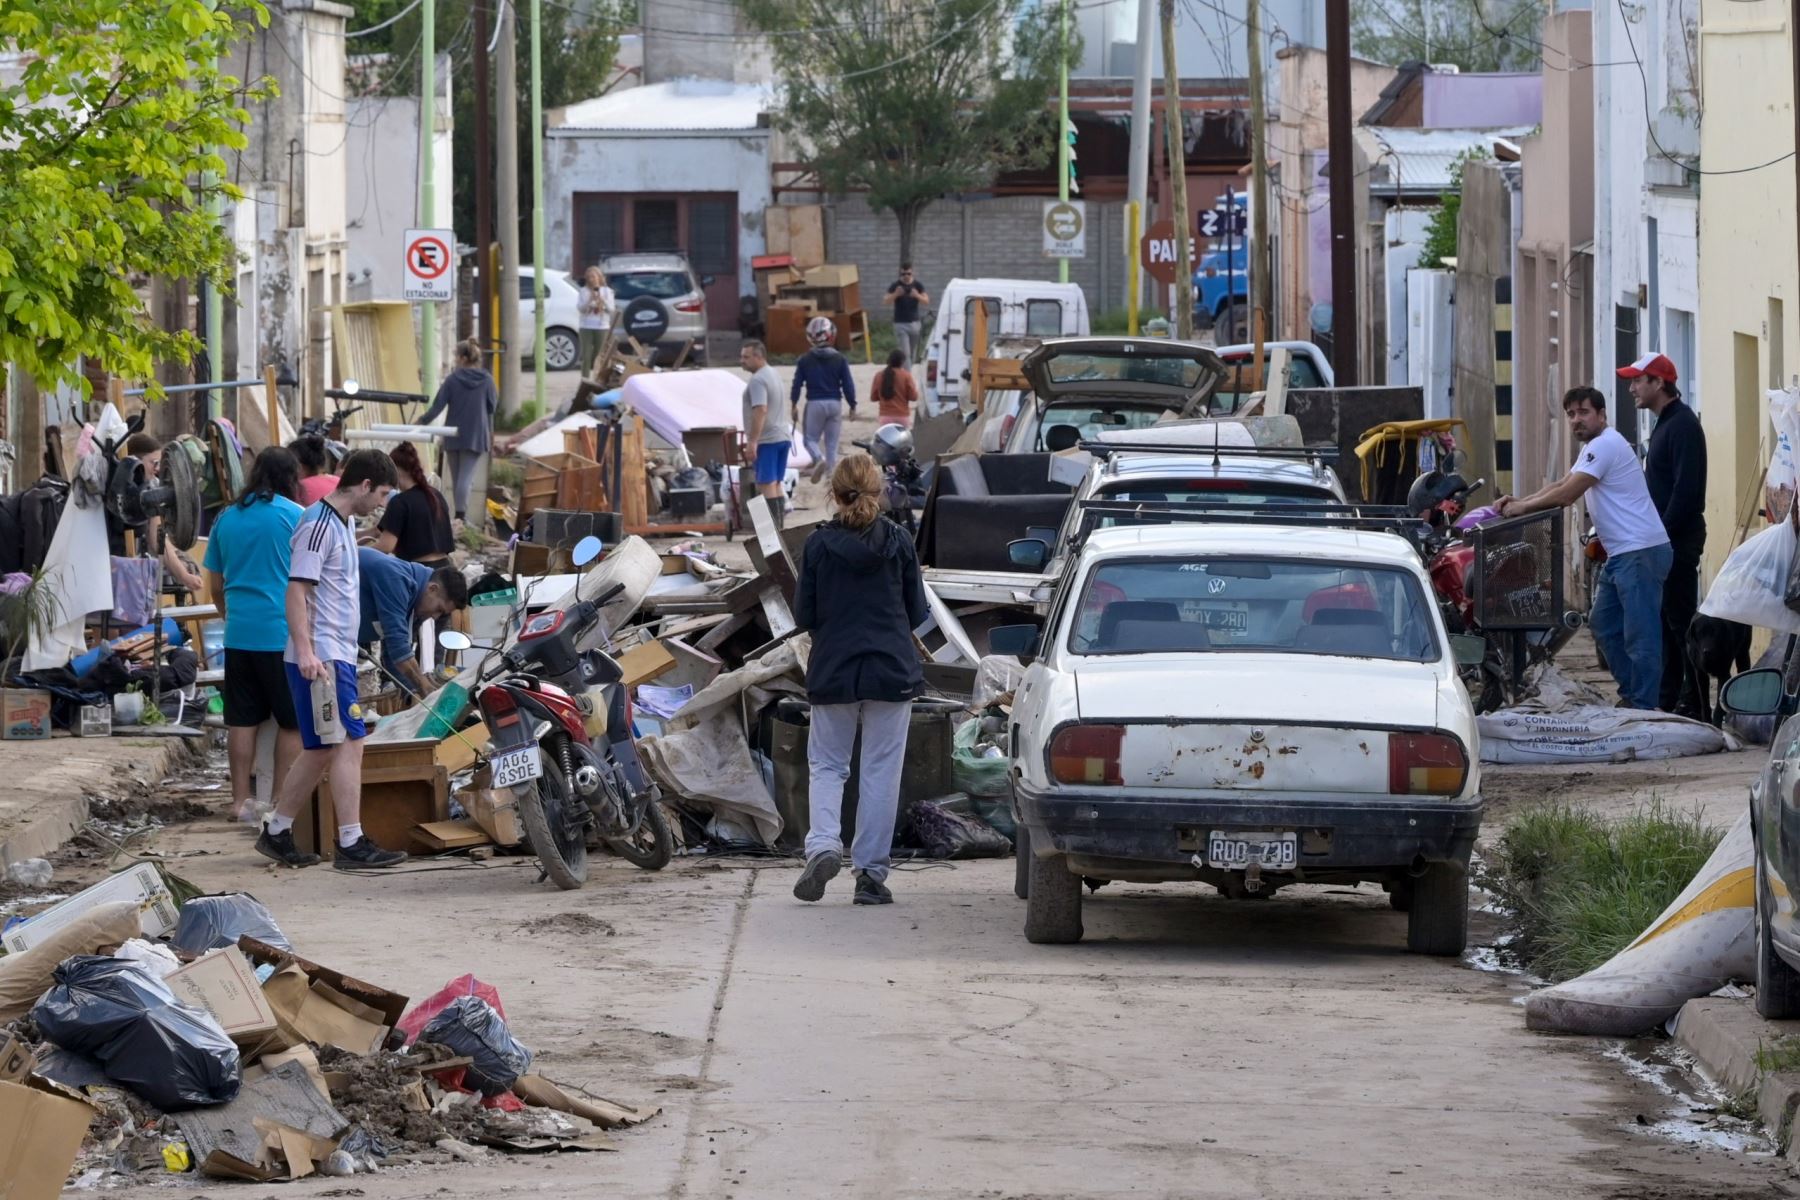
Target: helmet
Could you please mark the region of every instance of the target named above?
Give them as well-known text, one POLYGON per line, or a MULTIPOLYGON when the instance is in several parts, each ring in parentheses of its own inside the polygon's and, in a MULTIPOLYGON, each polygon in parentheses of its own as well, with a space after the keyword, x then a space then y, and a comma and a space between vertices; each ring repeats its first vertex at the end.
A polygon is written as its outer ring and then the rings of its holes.
POLYGON ((889 423, 879 426, 869 444, 869 450, 876 463, 883 467, 899 467, 912 455, 913 440, 909 429, 897 423, 889 423))
POLYGON ((820 316, 809 321, 806 326, 806 334, 809 341, 815 347, 827 345, 835 342, 836 336, 836 327, 830 319, 820 316))
POLYGON ((1458 514, 1447 510, 1446 505, 1460 511, 1461 494, 1468 490, 1467 481, 1459 474, 1433 470, 1420 475, 1410 487, 1405 505, 1409 512, 1431 522, 1434 526, 1443 524, 1458 514))

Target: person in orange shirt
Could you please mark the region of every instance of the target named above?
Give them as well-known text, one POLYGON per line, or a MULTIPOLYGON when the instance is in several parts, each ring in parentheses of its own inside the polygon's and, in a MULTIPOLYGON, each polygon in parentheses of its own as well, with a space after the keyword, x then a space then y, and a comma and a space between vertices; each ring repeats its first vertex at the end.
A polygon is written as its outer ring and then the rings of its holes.
POLYGON ((910 429, 913 419, 913 406, 918 398, 918 390, 914 379, 906 368, 907 358, 902 350, 896 349, 889 354, 885 369, 877 376, 873 389, 880 423, 897 423, 910 429))

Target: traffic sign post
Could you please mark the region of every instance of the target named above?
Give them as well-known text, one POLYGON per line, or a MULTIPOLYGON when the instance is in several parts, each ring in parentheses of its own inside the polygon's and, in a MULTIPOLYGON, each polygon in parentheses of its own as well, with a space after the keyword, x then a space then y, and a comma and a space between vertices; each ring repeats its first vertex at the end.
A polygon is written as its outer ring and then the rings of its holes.
POLYGON ((1203 211, 1199 219, 1199 233, 1206 238, 1244 237, 1248 230, 1249 224, 1247 213, 1242 209, 1235 206, 1228 210, 1215 208, 1203 211))
POLYGON ((403 299, 410 301, 451 301, 454 297, 454 231, 446 229, 412 229, 405 232, 404 255, 403 299))
POLYGON ((1085 257, 1086 222, 1084 201, 1045 201, 1043 209, 1043 252, 1046 257, 1064 259, 1085 257))

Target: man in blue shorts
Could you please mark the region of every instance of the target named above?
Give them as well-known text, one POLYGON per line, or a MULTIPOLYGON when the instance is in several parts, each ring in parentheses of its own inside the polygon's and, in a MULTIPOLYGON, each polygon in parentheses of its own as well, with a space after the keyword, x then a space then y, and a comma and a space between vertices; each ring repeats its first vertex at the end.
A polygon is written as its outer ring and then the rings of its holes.
POLYGON ((263 855, 293 868, 314 865, 320 856, 300 853, 291 834, 294 821, 320 780, 329 775, 338 826, 335 865, 341 869, 395 866, 408 856, 378 847, 364 835, 360 821, 360 793, 364 727, 359 706, 356 669, 360 608, 360 585, 355 520, 382 508, 397 479, 391 459, 382 451, 370 449, 353 452, 343 464, 336 489, 304 511, 293 534, 285 602, 288 632, 284 663, 304 749, 280 786, 275 807, 255 847, 263 855), (323 696, 315 696, 315 681, 331 684, 323 696))
POLYGON ((784 522, 785 506, 782 494, 793 435, 792 413, 777 372, 769 365, 764 343, 751 339, 741 343, 740 364, 751 375, 743 396, 744 413, 743 424, 747 443, 754 452, 755 478, 759 493, 768 499, 778 527, 784 522))

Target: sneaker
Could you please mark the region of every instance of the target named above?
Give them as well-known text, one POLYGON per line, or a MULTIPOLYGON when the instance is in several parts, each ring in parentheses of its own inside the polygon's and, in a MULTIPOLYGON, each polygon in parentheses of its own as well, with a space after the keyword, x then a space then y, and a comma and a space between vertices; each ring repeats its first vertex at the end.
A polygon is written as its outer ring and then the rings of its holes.
POLYGON ((815 483, 820 482, 826 475, 827 463, 825 459, 821 458, 815 460, 811 466, 809 473, 810 480, 815 483))
POLYGON ((300 852, 296 847, 291 829, 276 834, 264 827, 255 844, 255 851, 274 861, 292 868, 303 868, 321 862, 320 855, 300 852))
POLYGON ((841 855, 837 852, 826 851, 814 855, 807 860, 805 868, 793 889, 794 896, 802 901, 815 902, 822 898, 826 885, 841 869, 841 855))
POLYGON ((339 845, 334 865, 339 870, 394 867, 408 860, 407 853, 386 850, 373 843, 365 834, 350 846, 339 845))
POLYGON ((856 877, 856 884, 853 903, 857 905, 883 905, 893 903, 893 895, 883 882, 876 880, 867 874, 859 872, 856 877))

